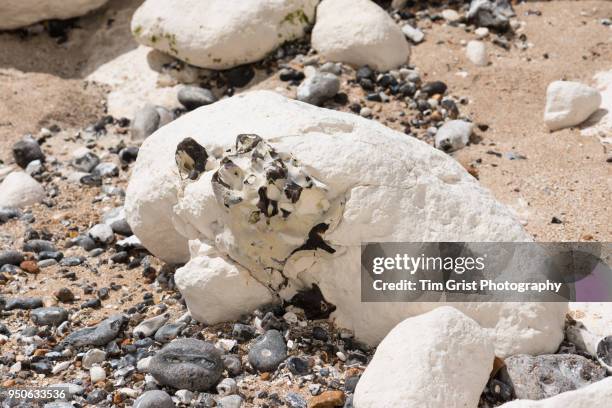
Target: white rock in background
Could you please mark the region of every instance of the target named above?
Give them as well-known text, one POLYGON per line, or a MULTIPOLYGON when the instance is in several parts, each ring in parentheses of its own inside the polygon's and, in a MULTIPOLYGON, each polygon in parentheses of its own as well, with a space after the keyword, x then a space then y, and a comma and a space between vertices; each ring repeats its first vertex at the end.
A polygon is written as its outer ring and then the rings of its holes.
MULTIPOLYGON (((182 289, 194 317, 202 319, 211 307, 206 300, 228 302, 247 296, 245 283, 214 282, 215 292, 206 290, 211 269, 223 273, 244 273, 235 260, 266 286, 277 288, 285 281, 278 272, 261 270, 263 259, 269 260, 270 250, 262 251, 248 244, 253 240, 266 240, 279 259, 290 258, 282 270, 289 286, 279 295, 290 299, 296 290, 318 284, 326 300, 338 307, 332 316, 339 326, 355 330, 357 337, 374 345, 396 324, 408 317, 424 313, 440 305, 419 303, 360 303, 360 244, 371 241, 530 241, 529 236, 506 208, 500 204, 452 158, 426 144, 356 115, 320 108, 288 99, 271 92, 260 91, 240 94, 184 115, 151 135, 142 145, 128 186, 125 206, 130 226, 150 251, 169 262, 185 262, 189 260, 187 240, 197 240, 230 257, 224 259, 194 251, 194 259, 175 275, 176 284, 182 289), (299 204, 303 211, 312 208, 310 218, 296 217, 300 232, 322 218, 331 225, 322 237, 337 249, 336 253, 301 251, 290 257, 291 252, 305 242, 306 235, 273 229, 263 234, 238 213, 230 217, 225 206, 217 201, 211 181, 216 171, 207 171, 195 182, 180 181, 175 161, 176 145, 187 137, 192 137, 210 152, 222 153, 235 144, 238 134, 257 134, 278 151, 292 154, 300 162, 300 168, 328 188, 305 194, 306 199, 326 196, 327 202, 317 199, 322 207, 299 204)), ((536 304, 471 303, 455 305, 483 326, 495 339, 498 355, 554 352, 562 338, 566 304, 536 304)), ((226 320, 237 314, 250 312, 251 304, 235 304, 230 314, 219 314, 218 319, 226 320)), ((259 292, 264 293, 263 287, 253 283, 259 292)), ((251 215, 247 202, 242 209, 251 215)), ((211 170, 218 165, 210 161, 211 170)))
POLYGON ((354 395, 353 404, 355 408, 435 408, 440 407, 451 408, 476 407, 483 390, 489 378, 495 356, 494 347, 487 334, 475 321, 453 308, 448 306, 438 308, 422 315, 406 319, 391 330, 378 346, 374 356, 358 382, 354 395))
POLYGON ((565 392, 550 398, 537 401, 529 400, 516 400, 503 404, 498 408, 559 408, 563 407, 572 408, 585 408, 604 407, 609 405, 612 400, 612 379, 610 377, 574 391, 565 392))
POLYGON ((568 81, 554 81, 548 85, 546 96, 546 105, 544 115, 544 120, 549 129, 553 131, 577 125, 583 122, 598 109, 601 103, 601 96, 599 92, 593 88, 580 83, 568 81))
POLYGON ((200 0, 146 0, 134 15, 131 27, 134 36, 138 42, 158 49, 195 66, 213 69, 225 69, 260 60, 283 43, 303 36, 305 27, 313 21, 318 0, 208 0, 204 2, 200 0))
POLYGON ((468 42, 466 49, 466 54, 469 60, 474 64, 478 66, 486 66, 488 63, 488 59, 486 47, 485 43, 481 41, 475 41, 473 40, 468 42))
POLYGON ((460 14, 455 10, 453 9, 446 9, 441 12, 442 17, 447 21, 450 22, 456 22, 460 20, 461 18, 460 14))
POLYGON ((253 310, 263 305, 271 303, 275 300, 270 291, 264 286, 253 278, 245 269, 221 256, 214 248, 196 241, 191 242, 192 259, 175 273, 175 282, 185 298, 188 307, 194 319, 209 324, 214 324, 229 320, 238 319, 247 310, 253 310), (201 295, 206 292, 206 296, 201 295))
POLYGON ((468 142, 473 130, 473 124, 462 120, 452 120, 447 122, 439 128, 436 134, 434 142, 435 143, 435 147, 444 151, 449 152, 457 150, 467 145, 468 142))
POLYGON ((45 197, 45 192, 42 186, 34 179, 24 172, 20 171, 16 171, 11 173, 4 179, 0 185, 0 207, 19 208, 34 204, 42 201, 45 197))
POLYGON ((50 19, 66 19, 83 15, 105 4, 108 0, 2 0, 0 3, 0 30, 14 29, 30 25, 37 22, 50 19))
POLYGON ((406 37, 410 39, 412 41, 417 44, 423 41, 423 40, 425 36, 423 32, 419 29, 411 26, 412 25, 407 24, 402 27, 402 31, 406 37))
POLYGON ((612 303, 604 302, 574 302, 569 304, 569 307, 572 318, 582 323, 588 331, 600 337, 604 337, 612 335, 612 303))
POLYGON ((86 79, 107 85, 112 89, 107 97, 108 113, 117 118, 133 118, 136 112, 142 107, 144 102, 172 109, 180 107, 177 97, 180 85, 163 86, 158 83, 161 74, 149 65, 147 56, 152 52, 158 53, 148 47, 140 46, 135 49, 120 55, 96 68, 86 79))
POLYGON ((482 39, 488 36, 489 34, 489 29, 486 27, 478 27, 474 32, 477 38, 482 39))
POLYGON ((325 59, 342 62, 356 66, 368 65, 376 70, 387 71, 407 62, 410 54, 410 47, 401 29, 385 11, 370 0, 323 0, 317 8, 317 20, 312 33, 312 45, 325 59))
POLYGON ((588 120, 583 124, 585 127, 581 132, 582 135, 589 136, 599 136, 604 144, 612 144, 612 69, 600 72, 594 75, 595 86, 600 93, 602 99, 599 111, 590 116, 588 120))

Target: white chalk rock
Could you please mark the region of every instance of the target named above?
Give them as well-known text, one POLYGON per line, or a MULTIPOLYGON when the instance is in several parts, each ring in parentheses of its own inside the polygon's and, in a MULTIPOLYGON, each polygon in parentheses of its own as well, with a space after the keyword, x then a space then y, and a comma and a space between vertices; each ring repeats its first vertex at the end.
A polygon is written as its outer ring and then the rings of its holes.
POLYGON ((438 129, 434 141, 435 147, 442 150, 449 152, 457 150, 467 145, 468 142, 473 130, 473 124, 469 122, 461 120, 451 120, 438 129))
POLYGON ((318 0, 179 0, 146 0, 134 14, 131 27, 132 32, 137 41, 167 53, 192 65, 213 69, 225 69, 260 60, 284 42, 303 37, 305 28, 314 20, 315 9, 318 0))
POLYGON ((142 108, 144 100, 153 105, 163 106, 169 109, 177 108, 181 106, 177 98, 180 85, 172 84, 165 86, 160 85, 160 72, 152 67, 149 62, 151 54, 159 54, 159 52, 144 46, 139 46, 99 66, 85 78, 90 81, 94 81, 109 86, 110 90, 107 96, 108 114, 118 118, 124 117, 132 119, 137 111, 142 108))
POLYGON ((392 329, 379 345, 372 360, 367 367, 356 387, 353 402, 354 408, 408 408, 412 407, 429 408, 445 407, 450 408, 476 407, 482 392, 489 378, 495 356, 494 347, 487 334, 476 322, 454 308, 446 306, 438 308, 425 314, 405 320, 392 329))
POLYGON ((199 321, 212 324, 240 318, 247 309, 251 311, 262 305, 272 303, 274 299, 270 291, 255 279, 241 266, 226 259, 211 247, 198 241, 191 241, 192 259, 175 273, 175 282, 183 295, 193 318, 199 321), (203 292, 207 296, 202 296, 203 292))
POLYGON ((368 65, 373 68, 382 71, 387 71, 407 62, 410 54, 410 47, 401 29, 385 11, 370 0, 323 0, 317 8, 317 20, 312 33, 312 45, 324 58, 357 66, 368 65))
POLYGON ((42 201, 45 197, 45 192, 42 186, 34 179, 24 172, 20 171, 9 173, 0 185, 0 207, 19 208, 34 204, 42 201))
POLYGON ((105 4, 108 0, 2 0, 0 3, 0 30, 14 29, 30 25, 37 22, 50 19, 66 19, 83 15, 105 4))
POLYGON ((583 122, 598 109, 601 103, 601 96, 599 92, 593 88, 580 83, 568 81, 554 81, 548 85, 546 96, 546 105, 544 115, 544 120, 549 129, 553 131, 577 125, 583 122))
POLYGON ((569 305, 572 318, 582 323, 588 331, 599 337, 612 336, 612 303, 604 302, 574 302, 569 305))
MULTIPOLYGON (((134 232, 151 252, 169 262, 189 261, 188 240, 198 240, 220 254, 192 251, 192 260, 174 277, 196 319, 209 320, 206 309, 216 301, 229 309, 232 298, 241 299, 248 295, 244 289, 256 280, 286 300, 298 291, 317 283, 327 301, 338 307, 332 316, 339 326, 355 330, 357 337, 371 344, 378 342, 394 325, 408 317, 423 313, 441 305, 417 303, 360 303, 360 246, 362 242, 381 241, 530 241, 529 236, 506 208, 500 204, 452 158, 426 144, 356 115, 320 108, 265 91, 243 93, 195 110, 164 126, 143 142, 127 190, 125 207, 128 221, 134 232), (205 171, 195 182, 180 176, 175 159, 177 145, 190 136, 209 152, 205 171), (278 181, 278 190, 267 188, 265 198, 280 203, 276 206, 261 201, 258 189, 266 179, 261 169, 273 164, 270 148, 275 149, 297 186, 304 185, 295 203, 285 200, 290 184, 278 181), (302 250, 292 253, 307 241, 309 233, 318 223, 330 226, 320 235, 336 252, 302 250), (263 139, 256 149, 236 152, 237 134, 257 134, 263 139), (238 283, 223 283, 221 276, 231 272, 238 283), (250 175, 247 184, 240 183, 240 172, 250 175), (225 157, 235 164, 235 169, 227 162, 219 167, 225 157), (213 292, 201 289, 208 286, 218 288, 213 292), (258 153, 254 168, 251 155, 258 153), (218 284, 210 275, 218 273, 218 284)), ((561 341, 566 304, 534 304, 473 303, 456 306, 488 330, 495 339, 498 355, 553 352, 561 341)), ((241 311, 248 314, 251 304, 245 303, 216 318, 225 320, 241 311)), ((238 147, 249 144, 249 137, 241 137, 238 147)))
POLYGON ((488 63, 488 59, 485 42, 479 41, 475 41, 473 40, 468 42, 466 49, 466 55, 470 61, 474 64, 478 66, 486 66, 488 63))
POLYGON ((560 408, 558 407, 584 408, 603 407, 608 406, 612 398, 612 377, 609 377, 588 386, 572 391, 565 392, 550 398, 536 401, 532 400, 516 400, 503 404, 498 408, 560 408))

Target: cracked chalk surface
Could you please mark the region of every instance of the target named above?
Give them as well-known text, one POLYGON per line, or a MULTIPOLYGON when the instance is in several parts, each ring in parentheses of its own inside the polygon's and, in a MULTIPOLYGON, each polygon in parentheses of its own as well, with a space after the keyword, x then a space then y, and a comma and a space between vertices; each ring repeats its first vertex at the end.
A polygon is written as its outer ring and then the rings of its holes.
MULTIPOLYGON (((374 345, 399 321, 434 308, 435 304, 399 303, 360 303, 360 246, 362 242, 387 241, 527 241, 531 240, 516 219, 451 158, 421 142, 356 115, 322 109, 291 100, 270 92, 260 91, 243 94, 194 111, 163 127, 143 143, 126 196, 126 210, 131 226, 147 248, 166 261, 186 264, 175 273, 175 280, 195 319, 209 323, 239 316, 266 302, 293 299, 298 292, 318 287, 324 301, 336 309, 329 315, 339 327, 353 329, 358 339, 374 345), (177 146, 187 138, 192 138, 207 151, 206 171, 189 178, 180 173, 175 157, 177 146)), ((498 355, 550 352, 551 338, 561 338, 565 306, 492 304, 454 305, 482 325, 494 338, 498 355)))

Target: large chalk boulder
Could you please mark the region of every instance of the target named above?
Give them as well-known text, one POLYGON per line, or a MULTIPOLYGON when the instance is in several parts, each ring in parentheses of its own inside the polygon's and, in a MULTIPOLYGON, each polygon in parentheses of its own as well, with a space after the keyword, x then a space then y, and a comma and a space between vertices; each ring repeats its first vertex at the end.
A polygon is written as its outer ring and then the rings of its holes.
POLYGON ((179 0, 146 0, 134 14, 131 27, 134 36, 138 42, 160 50, 195 66, 213 69, 225 69, 260 60, 283 43, 303 36, 305 28, 314 21, 315 10, 318 0, 179 0))
POLYGON ((399 324, 383 339, 357 385, 353 401, 354 408, 408 408, 412 407, 431 408, 443 407, 450 408, 476 407, 491 372, 495 356, 494 347, 485 331, 473 320, 454 308, 446 306, 438 308, 425 314, 407 319, 399 324))
POLYGON ((544 115, 544 120, 549 129, 553 131, 577 125, 583 122, 599 108, 602 99, 600 94, 596 89, 580 83, 568 81, 555 81, 548 85, 546 96, 546 103, 544 115))
POLYGON ((2 0, 0 3, 0 30, 14 29, 30 25, 37 22, 50 19, 66 19, 83 15, 105 4, 108 0, 2 0))
MULTIPOLYGON (((326 301, 336 306, 333 317, 338 325, 354 330, 359 338, 374 345, 395 325, 409 316, 419 315, 441 305, 434 303, 361 303, 360 298, 360 243, 378 241, 530 241, 529 235, 505 208, 452 158, 422 142, 356 115, 320 108, 265 91, 244 93, 192 111, 160 129, 143 142, 128 186, 125 207, 130 227, 151 252, 169 262, 189 261, 188 240, 200 241, 222 254, 223 261, 243 268, 276 298, 292 299, 296 292, 317 285, 326 301), (185 169, 190 157, 201 157, 185 169)), ((493 336, 498 355, 531 354, 555 351, 563 336, 562 331, 566 304, 510 303, 469 303, 455 306, 478 322, 493 336)), ((192 313, 205 321, 217 315, 217 310, 200 310, 201 299, 207 297, 205 279, 184 278, 182 274, 207 274, 214 261, 203 261, 200 254, 174 275, 192 313)), ((252 291, 252 281, 243 279, 244 284, 232 286, 231 291, 252 291)), ((233 306, 218 295, 218 312, 233 306)), ((229 303, 238 295, 227 295, 229 303)))
POLYGON ((407 62, 410 54, 410 47, 401 29, 383 9, 370 0, 323 0, 317 9, 317 20, 312 33, 312 45, 324 58, 357 66, 367 65, 381 71, 387 71, 407 62))
POLYGON ((0 208, 4 207, 11 208, 20 208, 40 202, 45 198, 45 192, 42 186, 28 174, 24 172, 19 171, 10 173, 0 184, 0 208))
POLYGON ((577 390, 565 392, 550 398, 536 401, 532 400, 517 400, 509 402, 500 406, 500 408, 561 408, 559 407, 583 408, 604 407, 609 405, 612 400, 612 376, 586 387, 581 388, 577 390))

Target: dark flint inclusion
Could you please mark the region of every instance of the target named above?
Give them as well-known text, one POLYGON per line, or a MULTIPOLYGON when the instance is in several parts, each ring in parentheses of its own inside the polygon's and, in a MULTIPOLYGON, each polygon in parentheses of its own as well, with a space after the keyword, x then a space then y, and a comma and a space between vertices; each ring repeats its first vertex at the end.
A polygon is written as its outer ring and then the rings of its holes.
POLYGON ((178 166, 180 170, 184 170, 189 176, 190 179, 194 179, 194 172, 196 172, 195 177, 205 171, 208 154, 205 148, 202 146, 192 138, 188 137, 181 141, 177 146, 175 157, 178 166), (193 162, 193 164, 184 162, 183 155, 188 156, 193 162))
POLYGON ((267 194, 267 189, 264 185, 258 189, 259 198, 260 198, 257 204, 257 208, 265 215, 268 217, 272 217, 278 214, 278 205, 277 201, 272 200, 268 199, 267 194), (271 212, 267 213, 270 206, 272 207, 271 212))
POLYGON ((314 226, 309 232, 307 241, 304 244, 293 251, 292 254, 299 251, 306 250, 312 250, 321 249, 327 252, 332 254, 336 252, 330 245, 325 242, 321 236, 329 228, 329 224, 321 223, 314 226))
POLYGON ((326 301, 323 296, 319 287, 314 283, 310 289, 300 291, 291 299, 289 303, 304 310, 306 317, 311 320, 316 319, 325 319, 329 317, 332 312, 337 308, 332 304, 326 301))
POLYGON ((291 200, 292 203, 296 203, 299 199, 303 188, 297 184, 293 182, 289 182, 286 186, 285 185, 284 192, 287 198, 291 200))
POLYGON ((246 153, 254 149, 259 143, 263 139, 259 136, 254 134, 239 134, 236 139, 236 153, 246 153))

